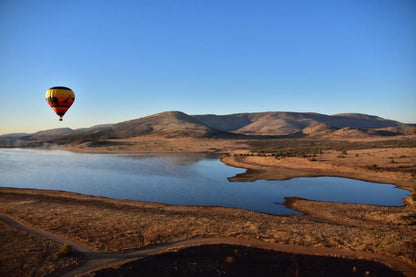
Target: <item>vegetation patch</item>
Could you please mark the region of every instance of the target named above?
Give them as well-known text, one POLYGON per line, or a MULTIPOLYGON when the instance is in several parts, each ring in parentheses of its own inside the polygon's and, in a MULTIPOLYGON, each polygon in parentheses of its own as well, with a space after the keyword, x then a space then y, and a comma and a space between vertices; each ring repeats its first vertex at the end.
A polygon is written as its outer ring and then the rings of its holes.
POLYGON ((411 193, 410 196, 413 201, 416 201, 416 187, 414 188, 413 188, 411 193))
POLYGON ((258 153, 262 155, 272 154, 277 157, 311 157, 315 155, 321 154, 325 151, 340 151, 342 155, 346 156, 349 150, 373 149, 380 148, 412 148, 416 147, 416 140, 412 139, 369 141, 329 141, 319 140, 299 139, 295 139, 263 139, 247 140, 246 142, 253 153, 258 153))
POLYGON ((58 259, 59 258, 68 256, 69 254, 70 256, 71 250, 71 246, 68 244, 67 243, 63 244, 60 248, 60 250, 57 254, 58 259))

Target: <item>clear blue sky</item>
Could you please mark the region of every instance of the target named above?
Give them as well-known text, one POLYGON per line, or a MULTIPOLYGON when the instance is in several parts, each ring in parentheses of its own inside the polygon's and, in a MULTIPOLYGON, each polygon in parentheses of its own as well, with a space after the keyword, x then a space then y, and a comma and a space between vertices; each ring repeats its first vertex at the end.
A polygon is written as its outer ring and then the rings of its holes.
POLYGON ((219 0, 159 1, 155 0, 117 1, 94 0, 48 1, 0 0, 0 134, 14 132, 32 132, 45 129, 63 127, 77 128, 132 119, 170 110, 178 110, 191 114, 281 111, 316 112, 327 114, 354 112, 371 114, 408 123, 416 123, 416 0, 365 0, 303 1, 219 0), (76 101, 60 123, 44 99, 45 91, 51 86, 68 86, 76 93, 76 101))

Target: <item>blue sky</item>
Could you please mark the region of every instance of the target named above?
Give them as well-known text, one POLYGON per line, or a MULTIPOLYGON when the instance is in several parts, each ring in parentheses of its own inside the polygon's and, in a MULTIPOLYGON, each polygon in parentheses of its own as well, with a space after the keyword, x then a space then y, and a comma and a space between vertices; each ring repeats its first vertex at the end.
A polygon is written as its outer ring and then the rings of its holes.
POLYGON ((155 0, 119 1, 89 0, 75 1, 48 1, 0 0, 0 134, 15 132, 32 132, 45 129, 63 127, 77 128, 132 119, 170 110, 179 110, 189 114, 226 114, 242 112, 279 111, 314 112, 328 114, 354 112, 371 114, 408 123, 416 123, 416 0, 260 1, 193 0, 185 1, 159 1, 155 0), (76 93, 76 101, 60 123, 44 99, 45 91, 51 86, 68 86, 76 93))

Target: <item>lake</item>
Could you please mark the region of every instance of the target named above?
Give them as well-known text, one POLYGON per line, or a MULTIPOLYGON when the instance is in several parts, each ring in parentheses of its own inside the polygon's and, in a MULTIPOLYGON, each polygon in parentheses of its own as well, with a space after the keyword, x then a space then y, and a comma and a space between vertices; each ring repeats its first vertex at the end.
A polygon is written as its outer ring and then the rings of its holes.
POLYGON ((344 178, 328 177, 298 178, 280 181, 229 182, 227 178, 246 171, 244 169, 231 167, 224 164, 213 154, 89 154, 52 150, 10 149, 0 149, 0 187, 31 188, 68 191, 92 195, 121 199, 125 199, 181 205, 216 206, 232 207, 278 215, 298 214, 298 212, 287 208, 281 204, 286 196, 300 197, 313 200, 393 206, 403 206, 402 198, 408 197, 409 193, 390 184, 380 184, 344 178))

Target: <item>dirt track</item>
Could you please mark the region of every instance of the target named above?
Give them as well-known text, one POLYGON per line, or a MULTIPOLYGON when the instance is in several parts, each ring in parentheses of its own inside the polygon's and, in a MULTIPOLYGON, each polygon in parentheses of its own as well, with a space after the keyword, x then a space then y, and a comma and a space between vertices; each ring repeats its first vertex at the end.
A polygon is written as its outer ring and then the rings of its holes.
MULTIPOLYGON (((199 245, 225 240, 221 243, 248 244, 258 247, 284 247, 285 251, 295 251, 299 248, 312 250, 315 255, 330 255, 336 253, 347 256, 349 251, 360 257, 378 260, 407 272, 407 276, 415 276, 416 254, 416 227, 413 215, 416 208, 409 198, 405 207, 389 207, 309 201, 301 199, 290 199, 285 204, 291 208, 303 212, 298 216, 274 216, 242 210, 217 207, 173 206, 135 201, 117 200, 63 192, 20 189, 0 188, 0 213, 8 216, 35 230, 43 230, 57 236, 54 240, 61 242, 63 238, 87 247, 84 252, 99 258, 108 258, 113 261, 132 258, 124 255, 146 255, 145 252, 139 253, 131 249, 140 249, 148 251, 166 251, 195 243, 199 245), (122 252, 126 254, 110 254, 115 256, 103 256, 102 252, 122 252)), ((238 177, 253 179, 281 179, 302 176, 328 175, 363 179, 377 182, 382 180, 409 189, 415 184, 415 175, 411 172, 401 172, 399 167, 415 168, 416 149, 350 150, 345 158, 338 157, 339 153, 331 152, 324 153, 313 162, 308 159, 296 158, 287 158, 280 160, 270 157, 229 157, 226 162, 232 165, 248 168, 247 174, 238 177), (382 170, 368 168, 368 163, 375 159, 382 170), (390 157, 394 157, 395 163, 391 163, 390 157)), ((104 260, 92 259, 92 265, 100 264, 104 260)), ((5 234, 15 239, 16 234, 10 230, 5 234)), ((52 268, 47 268, 44 272, 54 272, 52 268)), ((22 249, 14 245, 9 245, 14 249, 22 249)), ((27 266, 43 266, 35 263, 27 266)), ((89 267, 89 262, 82 265, 89 267)))
POLYGON ((223 244, 238 245, 258 248, 282 252, 301 254, 326 256, 339 257, 355 259, 364 259, 382 263, 396 270, 401 272, 406 276, 414 276, 416 272, 415 268, 394 258, 370 253, 351 251, 343 249, 327 249, 319 248, 277 244, 264 242, 256 240, 251 240, 232 238, 199 238, 153 246, 124 253, 109 253, 97 252, 79 243, 48 232, 30 227, 9 217, 4 215, 0 215, 0 220, 17 229, 37 235, 57 242, 70 244, 73 249, 78 252, 84 257, 85 261, 81 266, 67 272, 63 276, 72 276, 86 272, 90 270, 114 263, 118 263, 122 261, 141 258, 179 250, 188 247, 192 247, 204 245, 223 244))

